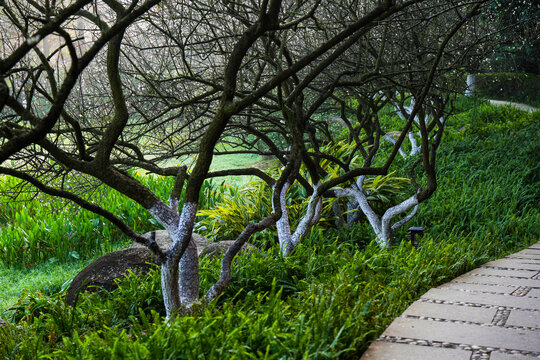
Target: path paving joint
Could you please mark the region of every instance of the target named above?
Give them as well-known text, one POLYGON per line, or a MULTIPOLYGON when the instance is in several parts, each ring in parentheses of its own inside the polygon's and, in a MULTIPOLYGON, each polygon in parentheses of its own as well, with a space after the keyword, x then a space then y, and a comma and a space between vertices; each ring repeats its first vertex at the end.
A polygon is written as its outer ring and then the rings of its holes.
POLYGON ((361 360, 521 360, 540 359, 540 241, 528 248, 510 255, 503 259, 492 261, 449 282, 428 291, 389 326, 385 331, 365 352, 361 360))

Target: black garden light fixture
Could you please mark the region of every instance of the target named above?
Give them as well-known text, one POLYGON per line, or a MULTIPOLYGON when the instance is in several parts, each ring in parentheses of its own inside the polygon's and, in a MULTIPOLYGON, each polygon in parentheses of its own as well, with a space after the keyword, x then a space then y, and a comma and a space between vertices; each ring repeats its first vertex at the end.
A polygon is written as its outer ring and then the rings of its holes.
POLYGON ((419 243, 419 239, 424 235, 424 228, 422 227, 412 227, 408 229, 408 233, 409 239, 412 245, 416 248, 418 248, 419 243))

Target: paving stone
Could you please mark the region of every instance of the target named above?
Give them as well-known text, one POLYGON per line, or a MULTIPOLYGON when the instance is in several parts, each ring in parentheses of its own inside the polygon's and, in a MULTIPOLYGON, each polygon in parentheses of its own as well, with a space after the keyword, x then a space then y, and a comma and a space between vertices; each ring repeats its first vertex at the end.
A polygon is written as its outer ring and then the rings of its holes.
POLYGON ((511 102, 507 101, 499 100, 495 100, 489 99, 491 100, 488 100, 492 105, 497 106, 511 106, 524 111, 531 113, 538 110, 538 109, 532 106, 525 104, 511 102))
POLYGON ((531 360, 535 359, 538 360, 538 357, 534 357, 522 355, 512 354, 503 353, 495 351, 491 353, 490 360, 531 360))
POLYGON ((540 261, 535 263, 530 261, 526 261, 515 259, 500 259, 498 260, 492 261, 485 264, 482 266, 494 266, 512 268, 527 270, 540 271, 540 261))
POLYGON ((487 285, 483 284, 472 284, 461 282, 457 282, 453 281, 442 285, 438 288, 446 288, 458 290, 460 289, 463 290, 481 292, 492 293, 496 292, 499 293, 510 294, 521 286, 514 285, 509 285, 491 284, 487 285))
POLYGON ((383 334, 389 336, 393 336, 434 341, 482 346, 503 348, 515 350, 540 352, 540 338, 538 332, 499 327, 483 327, 479 325, 462 324, 403 318, 397 318, 383 334))
POLYGON ((470 351, 455 349, 438 348, 432 347, 393 343, 379 342, 374 342, 360 359, 362 360, 415 360, 426 359, 449 360, 469 360, 471 355, 470 351))
POLYGON ((517 257, 525 255, 526 256, 540 256, 540 251, 539 253, 538 249, 524 249, 524 250, 511 254, 510 254, 506 257, 517 257))
POLYGON ((430 290, 423 295, 422 299, 440 300, 457 304, 441 304, 418 301, 414 303, 385 330, 384 335, 402 338, 464 345, 466 349, 458 349, 383 342, 376 342, 370 346, 363 359, 385 360, 390 359, 410 360, 423 359, 470 359, 472 355, 467 345, 474 349, 478 346, 505 350, 491 352, 490 360, 523 360, 540 359, 540 356, 514 354, 510 352, 527 351, 540 355, 540 330, 526 330, 522 328, 533 328, 540 329, 540 256, 540 241, 531 247, 485 265, 436 288, 430 290), (491 322, 500 309, 508 318, 504 326, 492 326, 491 322), (479 307, 463 305, 463 303, 486 305, 493 307, 479 307), (518 292, 525 296, 513 296, 508 294, 519 288, 518 292), (445 320, 466 321, 469 323, 437 321, 439 319, 445 320), (518 310, 504 311, 505 307, 523 309, 518 310))
POLYGON ((524 286, 534 288, 540 288, 540 280, 530 279, 523 279, 500 277, 496 277, 478 276, 467 274, 465 274, 453 280, 452 282, 475 283, 487 284, 502 285, 507 285, 524 286))
POLYGON ((440 304, 420 302, 414 302, 402 315, 420 316, 437 318, 449 320, 457 320, 483 323, 490 324, 497 311, 497 308, 490 308, 468 307, 446 304, 440 304))
POLYGON ((513 255, 531 255, 536 256, 540 255, 540 250, 538 249, 528 248, 514 253, 513 255))
POLYGON ((501 306, 516 307, 522 309, 540 310, 540 302, 537 298, 518 297, 514 296, 489 294, 474 292, 468 292, 450 289, 432 288, 421 297, 425 299, 442 300, 457 302, 463 302, 488 305, 501 306))
POLYGON ((519 252, 513 254, 515 255, 524 256, 531 256, 536 257, 540 256, 540 250, 538 249, 526 249, 519 252))
POLYGON ((524 254, 516 253, 506 257, 506 259, 515 259, 530 260, 534 261, 535 260, 540 260, 540 254, 524 254))
POLYGON ((468 274, 473 275, 487 275, 491 276, 510 277, 518 277, 529 278, 535 275, 538 271, 518 270, 510 270, 496 269, 480 267, 476 269, 469 272, 468 274))
POLYGON ((534 259, 517 257, 509 257, 511 256, 496 260, 492 261, 495 262, 504 262, 509 261, 516 262, 519 266, 519 264, 534 265, 540 265, 540 260, 538 259, 534 259))
MULTIPOLYGON (((512 310, 506 322, 506 325, 520 326, 525 327, 533 327, 540 328, 540 313, 527 311, 512 310)), ((540 332, 538 332, 538 336, 540 339, 540 332)))

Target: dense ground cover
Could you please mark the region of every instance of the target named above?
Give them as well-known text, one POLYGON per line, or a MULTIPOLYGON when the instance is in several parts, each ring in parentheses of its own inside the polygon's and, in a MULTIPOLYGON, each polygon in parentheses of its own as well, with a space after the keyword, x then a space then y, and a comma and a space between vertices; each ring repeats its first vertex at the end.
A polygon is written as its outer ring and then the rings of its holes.
MULTIPOLYGON (((427 232, 418 250, 403 240, 395 249, 383 250, 369 242, 373 235, 364 223, 350 229, 337 230, 321 226, 313 229, 310 235, 291 257, 283 258, 275 248, 237 261, 231 284, 221 299, 209 305, 197 308, 191 316, 179 318, 169 325, 164 322, 159 280, 155 272, 143 278, 133 276, 123 281, 119 290, 106 295, 81 297, 75 309, 67 308, 62 299, 62 284, 76 271, 100 251, 80 249, 36 258, 33 267, 19 257, 34 250, 31 242, 23 251, 2 259, 2 278, 14 279, 19 272, 31 279, 49 268, 53 283, 28 286, 30 290, 43 289, 41 293, 29 292, 3 316, 12 323, 0 331, 0 358, 101 358, 106 359, 143 358, 154 359, 177 358, 357 358, 388 324, 425 291, 489 260, 527 246, 539 238, 540 214, 536 205, 539 201, 540 145, 537 141, 540 130, 539 113, 528 114, 515 109, 478 104, 474 98, 457 105, 463 112, 449 120, 446 139, 439 158, 439 187, 435 195, 422 207, 411 225, 425 226, 427 232)), ((203 293, 218 277, 219 261, 203 258, 201 286, 203 293)), ((110 239, 106 224, 95 223, 89 218, 81 222, 91 224, 81 228, 81 233, 101 231, 104 238, 110 239)), ((222 190, 219 184, 206 186, 207 209, 221 201, 214 196, 222 190)), ((126 220, 150 227, 145 214, 128 207, 126 220)), ((10 214, 4 217, 2 231, 18 224, 26 232, 32 232, 10 214)), ((110 240, 109 248, 122 246, 122 239, 110 240)), ((3 247, 18 246, 8 243, 3 236, 3 247)), ((123 203, 119 197, 111 206, 123 203)), ((11 299, 14 293, 24 285, 12 289, 11 299)), ((406 239, 403 231, 396 237, 406 239)))

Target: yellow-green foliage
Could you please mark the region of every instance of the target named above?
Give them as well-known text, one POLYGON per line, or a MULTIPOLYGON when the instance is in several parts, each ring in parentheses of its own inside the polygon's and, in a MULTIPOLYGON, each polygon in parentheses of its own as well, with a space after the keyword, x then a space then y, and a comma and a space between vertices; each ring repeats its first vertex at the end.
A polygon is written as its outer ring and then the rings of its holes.
MULTIPOLYGON (((248 223, 259 221, 271 214, 272 204, 271 205, 272 192, 269 186, 260 180, 256 180, 247 184, 241 189, 225 184, 208 186, 203 196, 208 199, 214 199, 208 207, 198 212, 199 220, 196 226, 196 230, 215 240, 235 239, 248 223)), ((382 212, 402 199, 410 189, 410 182, 408 178, 396 177, 393 172, 385 176, 368 177, 364 183, 364 190, 376 212, 382 212)), ((289 219, 293 230, 305 212, 308 204, 309 196, 306 196, 306 191, 298 183, 294 183, 287 193, 287 207, 289 219)), ((330 155, 345 162, 355 149, 355 145, 344 141, 321 147, 320 152, 330 155)), ((332 198, 324 199, 321 225, 331 225, 335 217, 332 206, 335 201, 347 202, 347 200, 332 198)), ((345 172, 328 159, 321 158, 320 166, 327 174, 323 182, 341 175, 345 172)), ((355 156, 351 162, 351 166, 361 166, 361 156, 355 156)), ((303 166, 300 173, 307 178, 308 172, 303 166)), ((278 177, 280 169, 273 169, 274 176, 278 177)))
MULTIPOLYGON (((411 191, 409 179, 395 176, 395 172, 392 172, 387 175, 371 176, 366 177, 363 186, 363 190, 367 194, 367 198, 371 205, 377 213, 382 214, 387 208, 396 204, 400 201, 411 191)), ((322 153, 334 156, 343 162, 346 162, 354 152, 356 145, 347 141, 343 140, 334 144, 330 144, 320 148, 322 153)), ((346 172, 328 159, 322 158, 320 162, 320 167, 328 174, 324 180, 335 178, 346 172)), ((333 220, 335 215, 332 211, 332 207, 335 201, 340 201, 343 209, 346 209, 345 203, 350 199, 344 199, 329 198, 324 200, 323 217, 323 222, 329 221, 333 220)), ((363 159, 360 154, 355 154, 350 163, 350 168, 355 168, 362 167, 363 159)), ((347 183, 343 185, 347 187, 347 183)))
POLYGON ((217 237, 221 239, 229 238, 234 238, 240 234, 248 223, 260 220, 269 215, 270 215, 271 209, 269 202, 270 196, 270 190, 263 181, 254 181, 249 183, 241 189, 236 188, 226 184, 219 186, 221 201, 212 205, 214 205, 211 209, 199 210, 198 215, 200 218, 195 230, 199 230, 209 237, 217 237))

